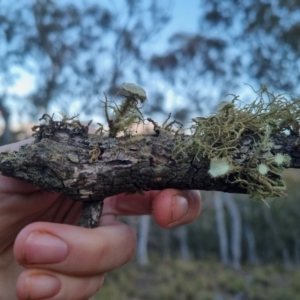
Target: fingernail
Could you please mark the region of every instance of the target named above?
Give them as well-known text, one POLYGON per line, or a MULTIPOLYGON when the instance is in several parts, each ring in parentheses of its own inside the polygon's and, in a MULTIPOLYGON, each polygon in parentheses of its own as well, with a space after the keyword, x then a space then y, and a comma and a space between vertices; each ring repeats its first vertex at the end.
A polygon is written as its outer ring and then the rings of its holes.
POLYGON ((172 223, 176 223, 179 221, 185 216, 188 211, 188 202, 186 198, 180 195, 176 195, 172 196, 172 210, 169 226, 174 224, 172 223))
POLYGON ((55 277, 48 275, 32 275, 30 276, 25 278, 24 281, 24 289, 26 292, 26 299, 32 299, 30 300, 39 299, 43 299, 51 297, 53 297, 59 292, 61 285, 60 281, 55 277))
POLYGON ((42 232, 32 232, 28 237, 26 241, 25 246, 23 257, 24 262, 33 264, 36 263, 57 263, 63 261, 66 257, 68 253, 68 247, 66 243, 61 239, 55 236, 48 233, 42 232))

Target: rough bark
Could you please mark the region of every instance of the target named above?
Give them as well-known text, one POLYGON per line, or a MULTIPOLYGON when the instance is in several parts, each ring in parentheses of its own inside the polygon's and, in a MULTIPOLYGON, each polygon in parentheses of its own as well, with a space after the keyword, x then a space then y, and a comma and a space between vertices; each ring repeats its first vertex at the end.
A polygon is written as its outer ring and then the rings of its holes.
MULTIPOLYGON (((58 122, 53 128, 46 125, 42 125, 34 127, 36 139, 34 143, 24 146, 17 152, 9 152, 0 154, 0 170, 2 174, 29 182, 43 189, 54 192, 60 192, 75 200, 90 202, 92 206, 86 204, 81 222, 82 226, 95 227, 101 212, 101 202, 107 197, 121 193, 132 193, 169 188, 186 189, 212 190, 233 193, 246 193, 246 189, 237 182, 233 183, 235 179, 234 173, 226 177, 212 178, 208 173, 210 162, 208 158, 204 157, 199 160, 191 153, 187 152, 178 160, 173 154, 174 144, 179 140, 184 141, 188 137, 173 134, 163 130, 153 135, 147 135, 127 136, 116 138, 107 137, 101 134, 88 134, 88 126, 69 126, 58 122)), ((300 154, 297 137, 293 135, 277 135, 272 137, 274 144, 272 151, 274 155, 277 152, 291 156, 291 168, 300 168, 300 154)), ((255 139, 247 137, 237 141, 236 150, 231 152, 233 161, 241 165, 246 164, 251 157, 255 139)))

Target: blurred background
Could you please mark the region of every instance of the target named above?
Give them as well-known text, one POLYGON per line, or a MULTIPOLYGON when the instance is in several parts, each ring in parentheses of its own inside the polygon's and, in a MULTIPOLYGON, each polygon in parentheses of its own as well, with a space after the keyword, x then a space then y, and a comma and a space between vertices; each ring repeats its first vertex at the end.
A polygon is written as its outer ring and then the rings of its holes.
MULTIPOLYGON (((80 114, 80 121, 105 122, 99 99, 103 99, 103 91, 113 100, 122 82, 134 82, 147 90, 148 100, 143 109, 144 114, 161 123, 171 111, 172 117, 188 126, 191 117, 210 115, 227 94, 239 94, 244 101, 254 100, 255 96, 249 84, 257 91, 261 85, 267 85, 270 91, 295 96, 300 94, 300 2, 296 0, 166 0, 162 1, 146 0, 22 0, 16 1, 0 0, 0 116, 1 144, 5 144, 31 136, 31 128, 45 111, 50 114, 62 111, 69 114, 80 114)), ((148 216, 127 218, 123 220, 134 227, 138 236, 138 248, 135 260, 121 269, 108 274, 103 288, 91 299, 202 299, 206 300, 241 299, 300 299, 300 214, 299 171, 289 169, 285 174, 288 195, 281 199, 271 199, 267 201, 270 206, 250 200, 246 195, 235 195, 203 192, 203 207, 201 216, 192 224, 168 230, 159 228, 148 216)))

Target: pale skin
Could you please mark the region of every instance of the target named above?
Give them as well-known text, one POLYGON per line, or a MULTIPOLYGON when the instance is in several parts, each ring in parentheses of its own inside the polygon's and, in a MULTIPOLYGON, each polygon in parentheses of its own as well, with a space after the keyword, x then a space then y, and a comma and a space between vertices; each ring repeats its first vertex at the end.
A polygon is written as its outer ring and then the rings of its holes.
MULTIPOLYGON (((140 215, 151 214, 156 222, 165 229, 188 223, 196 219, 200 212, 201 197, 199 191, 183 191, 172 189, 148 192, 144 195, 118 195, 106 199, 99 227, 94 229, 88 229, 75 226, 79 219, 82 204, 71 200, 61 194, 54 194, 36 188, 29 184, 9 178, 0 175, 0 300, 11 299, 27 300, 32 299, 63 300, 67 299, 82 300, 90 298, 103 284, 105 273, 121 266, 131 260, 134 255, 136 247, 136 235, 132 228, 116 220, 117 216, 126 215, 140 215)), ((22 142, 0 147, 0 152, 10 149, 17 150, 21 144, 29 143, 31 139, 22 142)))

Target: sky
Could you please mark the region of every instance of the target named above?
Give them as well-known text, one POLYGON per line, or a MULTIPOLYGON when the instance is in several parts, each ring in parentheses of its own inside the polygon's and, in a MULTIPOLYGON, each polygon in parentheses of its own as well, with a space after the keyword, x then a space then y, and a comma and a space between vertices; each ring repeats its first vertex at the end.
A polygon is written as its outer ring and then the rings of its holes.
MULTIPOLYGON (((174 32, 195 32, 198 26, 199 6, 199 0, 164 0, 166 9, 169 9, 172 17, 169 23, 155 39, 151 50, 161 54, 168 46, 168 39, 174 32)), ((30 93, 30 91, 34 89, 35 82, 33 76, 21 69, 15 68, 15 72, 19 74, 19 79, 14 86, 10 87, 8 91, 21 96, 30 93)), ((169 90, 165 92, 167 99, 167 109, 172 109, 174 105, 182 103, 182 98, 174 94, 175 91, 169 90)), ((118 7, 120 2, 119 0, 102 0, 102 4, 112 7, 118 7)), ((16 123, 18 116, 15 114, 12 115, 12 123, 16 123)), ((17 103, 9 103, 12 112, 17 110, 13 108, 17 103)), ((78 1, 74 0, 73 3, 84 3, 82 0, 78 1)), ((56 107, 52 107, 53 111, 57 111, 56 107)), ((163 85, 160 89, 164 90, 163 85)), ((76 110, 76 105, 74 105, 74 109, 76 110)), ((91 2, 95 0, 87 0, 91 2)), ((143 0, 149 2, 150 0, 143 0)))
MULTIPOLYGON (((172 33, 181 31, 186 32, 193 32, 197 30, 199 10, 199 0, 166 0, 164 1, 169 4, 165 7, 169 8, 172 15, 172 18, 168 25, 164 28, 159 36, 155 41, 153 48, 159 52, 163 52, 167 47, 168 41, 168 37, 172 35, 172 33)), ((27 94, 34 86, 34 76, 31 76, 30 73, 24 71, 16 68, 15 72, 16 71, 19 75, 19 79, 15 85, 8 90, 21 95, 27 94)), ((111 6, 117 5, 118 1, 116 0, 102 0, 103 3, 111 6)))
POLYGON ((172 33, 177 32, 195 32, 198 26, 199 6, 199 0, 174 0, 170 2, 169 6, 172 13, 172 18, 170 22, 162 32, 160 35, 160 40, 155 47, 161 48, 163 50, 167 47, 168 37, 172 35, 172 33))

